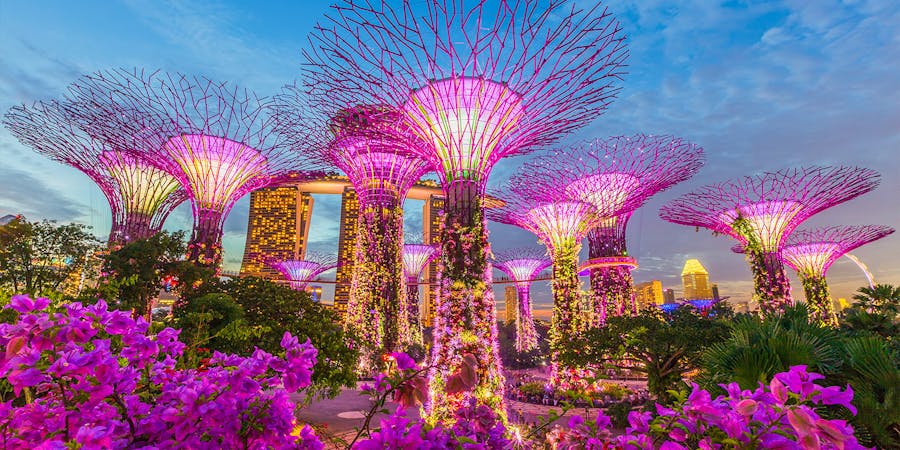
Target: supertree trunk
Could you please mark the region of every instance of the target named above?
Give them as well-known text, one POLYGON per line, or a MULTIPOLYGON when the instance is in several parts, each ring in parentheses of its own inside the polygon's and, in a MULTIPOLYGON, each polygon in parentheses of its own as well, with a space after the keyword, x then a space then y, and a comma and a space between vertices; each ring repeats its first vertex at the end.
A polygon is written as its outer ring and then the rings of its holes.
POLYGON ((423 332, 420 318, 418 277, 408 277, 406 287, 406 314, 408 323, 409 337, 409 344, 414 344, 423 345, 423 332))
POLYGON ((360 210, 353 284, 348 312, 351 327, 355 329, 367 347, 363 354, 368 361, 362 366, 372 370, 380 370, 383 364, 381 355, 400 350, 401 345, 408 340, 408 328, 405 311, 401 270, 402 264, 402 209, 398 206, 369 206, 360 210))
POLYGON ((191 240, 188 244, 188 250, 187 259, 200 265, 218 269, 221 265, 222 259, 222 237, 223 233, 222 222, 222 213, 217 211, 207 210, 198 212, 191 240))
POLYGON ((817 321, 828 326, 837 326, 837 319, 830 294, 828 285, 824 276, 819 275, 807 276, 800 274, 801 280, 803 286, 807 304, 810 311, 810 316, 817 321))
POLYGON ((557 356, 566 338, 574 337, 580 330, 581 326, 579 316, 581 311, 579 285, 577 273, 577 242, 571 242, 563 247, 554 249, 553 254, 553 272, 552 287, 554 306, 550 332, 551 364, 552 368, 551 381, 554 385, 563 385, 567 383, 567 368, 561 367, 557 356))
POLYGON ((592 269, 590 276, 592 291, 592 300, 594 312, 594 325, 604 325, 608 315, 620 316, 629 315, 636 313, 636 309, 633 278, 630 267, 623 265, 605 267, 592 269))
POLYGON ((517 283, 517 295, 516 336, 515 347, 518 352, 527 352, 536 349, 538 344, 537 334, 532 315, 530 295, 530 283, 517 283))
POLYGON ((748 249, 747 254, 754 280, 754 297, 758 302, 762 314, 767 315, 783 311, 785 307, 794 304, 791 295, 791 289, 782 260, 777 253, 748 249))
POLYGON ((486 223, 483 213, 483 200, 479 184, 471 181, 456 181, 447 186, 447 201, 441 229, 442 252, 439 266, 440 296, 437 301, 431 363, 434 367, 430 374, 430 402, 427 406, 428 421, 451 419, 452 414, 471 399, 490 408, 505 418, 504 382, 497 344, 497 335, 492 286, 492 269, 487 262, 488 245, 486 223), (450 378, 458 373, 468 354, 468 361, 474 361, 477 381, 474 387, 460 390, 451 387, 450 378))
POLYGON ((125 240, 130 242, 135 240, 146 239, 150 237, 158 231, 153 229, 151 222, 152 218, 145 214, 136 212, 127 214, 124 228, 125 240))

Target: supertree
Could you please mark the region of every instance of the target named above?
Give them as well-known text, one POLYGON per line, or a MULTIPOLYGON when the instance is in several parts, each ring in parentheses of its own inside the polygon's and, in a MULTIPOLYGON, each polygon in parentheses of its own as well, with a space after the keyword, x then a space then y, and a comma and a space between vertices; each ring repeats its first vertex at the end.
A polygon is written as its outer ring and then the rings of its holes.
POLYGON ((289 283, 290 287, 296 290, 303 290, 320 274, 336 267, 337 263, 337 256, 325 254, 309 253, 303 260, 290 260, 270 261, 266 262, 273 268, 281 273, 289 283))
POLYGON ((272 131, 272 120, 266 113, 267 99, 257 97, 253 92, 224 82, 172 73, 112 70, 81 77, 69 89, 88 106, 76 111, 93 133, 105 136, 122 147, 132 150, 144 160, 174 176, 189 194, 194 217, 193 233, 188 246, 188 260, 217 268, 221 262, 221 242, 224 220, 236 201, 249 192, 268 185, 275 179, 290 172, 301 172, 316 168, 308 159, 287 150, 272 131))
POLYGON ((593 204, 599 211, 624 210, 620 214, 605 218, 588 233, 589 259, 582 267, 582 271, 590 270, 591 289, 594 312, 594 322, 604 324, 608 312, 618 315, 635 312, 634 285, 631 270, 637 267, 636 259, 628 255, 626 243, 626 226, 634 210, 655 194, 692 177, 703 166, 704 156, 701 148, 682 139, 665 135, 655 136, 638 134, 590 140, 551 153, 536 160, 552 171, 561 171, 564 175, 560 181, 571 196, 593 204))
POLYGON ((802 282, 807 303, 816 320, 835 326, 837 322, 825 276, 827 271, 836 260, 847 253, 861 246, 887 236, 895 231, 892 227, 873 225, 861 226, 836 226, 807 230, 801 230, 791 233, 785 240, 781 251, 782 259, 797 272, 802 282))
POLYGON ((372 105, 359 105, 341 110, 324 122, 319 112, 309 106, 307 96, 296 86, 285 86, 281 94, 277 96, 272 109, 277 131, 291 147, 304 149, 329 166, 336 167, 347 175, 356 192, 359 203, 358 230, 350 299, 345 324, 357 333, 372 351, 368 352, 369 367, 378 370, 383 356, 411 343, 413 339, 403 295, 403 203, 409 188, 431 169, 425 160, 404 150, 424 144, 399 124, 401 114, 394 108, 372 105))
MULTIPOLYGON (((80 125, 79 121, 69 113, 75 105, 71 101, 53 101, 35 103, 31 106, 22 105, 11 108, 4 117, 3 124, 21 142, 47 157, 80 170, 96 183, 108 201, 113 216, 109 242, 114 245, 149 237, 159 231, 170 212, 186 198, 186 194, 174 177, 113 145, 91 136, 80 125)), ((103 122, 95 126, 105 126, 103 122)))
POLYGON ((515 347, 518 352, 526 352, 537 348, 538 338, 533 319, 530 295, 530 287, 533 280, 539 273, 551 265, 551 261, 547 256, 545 251, 532 248, 520 248, 497 253, 493 262, 493 267, 505 273, 515 282, 517 295, 516 334, 515 347))
POLYGON ((429 145, 410 149, 430 161, 437 171, 447 199, 443 219, 440 273, 441 289, 436 314, 429 403, 425 409, 431 420, 451 420, 451 412, 470 397, 504 415, 503 382, 497 346, 486 228, 483 213, 484 186, 493 165, 504 156, 526 153, 588 123, 602 113, 615 94, 613 83, 619 79, 626 55, 620 26, 605 9, 597 5, 585 9, 563 1, 500 0, 465 3, 459 0, 429 0, 423 3, 404 0, 397 8, 375 0, 345 1, 313 31, 304 69, 306 82, 318 106, 334 110, 358 104, 398 105, 406 126, 429 145), (460 370, 464 360, 476 361, 477 385, 456 394, 447 392, 448 377, 460 370))
POLYGON ((433 245, 417 243, 406 243, 403 248, 403 269, 406 280, 406 285, 407 293, 405 306, 411 334, 411 340, 413 343, 422 344, 423 340, 419 304, 419 287, 418 282, 421 273, 431 260, 437 256, 437 248, 433 245))
POLYGON ((731 236, 744 246, 754 280, 754 299, 758 301, 763 313, 775 312, 792 303, 789 281, 785 273, 780 251, 783 238, 809 217, 823 210, 856 197, 877 187, 880 177, 877 172, 865 168, 849 167, 810 167, 806 168, 783 170, 702 187, 671 202, 661 208, 660 215, 664 220, 685 225, 709 228, 715 232, 731 236))

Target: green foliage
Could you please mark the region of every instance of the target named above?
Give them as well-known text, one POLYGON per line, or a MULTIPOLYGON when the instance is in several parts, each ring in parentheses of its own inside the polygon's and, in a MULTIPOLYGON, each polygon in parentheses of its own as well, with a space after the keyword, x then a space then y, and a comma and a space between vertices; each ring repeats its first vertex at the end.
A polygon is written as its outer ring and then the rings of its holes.
POLYGON ((225 352, 232 353, 244 350, 246 342, 252 338, 260 336, 264 330, 259 327, 249 326, 243 319, 243 310, 229 295, 221 293, 211 293, 199 297, 190 302, 183 308, 179 322, 182 330, 182 340, 195 348, 207 347, 225 352))
POLYGON ((285 331, 289 331, 302 341, 308 338, 318 350, 318 361, 314 369, 312 391, 336 396, 341 386, 352 386, 356 380, 355 371, 359 352, 351 347, 352 337, 345 334, 334 313, 325 306, 312 301, 309 294, 263 279, 248 277, 221 282, 208 280, 192 291, 193 296, 185 297, 175 310, 177 325, 184 324, 183 333, 189 333, 191 311, 209 311, 215 308, 218 314, 225 316, 225 310, 234 313, 234 309, 226 308, 228 297, 242 310, 242 319, 233 321, 227 326, 210 335, 210 349, 223 350, 213 345, 220 345, 238 354, 250 354, 257 347, 273 354, 281 351, 280 342, 285 331), (197 305, 205 302, 209 305, 205 308, 197 305))
POLYGON ((685 305, 669 315, 655 309, 644 310, 635 316, 609 317, 606 326, 590 328, 580 335, 570 337, 563 343, 560 361, 571 366, 605 365, 645 373, 648 378, 648 390, 663 401, 667 398, 667 391, 679 382, 686 373, 698 368, 703 351, 709 346, 727 337, 727 319, 731 317, 731 311, 726 308, 711 310, 707 315, 685 305))
POLYGON ((29 222, 24 219, 16 219, 0 227, 0 286, 14 293, 48 297, 67 289, 76 293, 80 291, 83 278, 78 275, 90 278, 94 255, 100 248, 100 242, 89 233, 90 227, 73 223, 60 225, 53 221, 29 222))
POLYGON ((545 384, 542 382, 537 381, 525 383, 518 388, 523 394, 530 395, 542 395, 545 391, 545 384))
POLYGON ((526 369, 538 367, 546 364, 547 356, 549 353, 549 343, 547 339, 548 327, 540 322, 535 322, 535 327, 538 339, 538 348, 525 352, 520 352, 515 349, 515 339, 516 327, 514 322, 498 323, 497 327, 498 333, 498 340, 500 355, 504 368, 513 369, 526 369))
POLYGON ((843 311, 840 318, 841 329, 849 336, 872 336, 881 338, 889 345, 896 357, 900 355, 900 330, 900 287, 881 284, 873 288, 867 287, 860 288, 857 295, 853 297, 856 302, 852 307, 843 311))

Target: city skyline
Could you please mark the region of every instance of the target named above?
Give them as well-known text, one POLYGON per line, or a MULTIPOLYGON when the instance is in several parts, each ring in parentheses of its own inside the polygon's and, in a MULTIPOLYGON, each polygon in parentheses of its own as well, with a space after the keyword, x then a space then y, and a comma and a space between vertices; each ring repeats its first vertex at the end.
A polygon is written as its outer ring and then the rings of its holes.
MULTIPOLYGON (((679 287, 678 272, 685 259, 698 258, 708 267, 723 294, 738 300, 748 298, 753 286, 743 256, 730 253, 731 240, 663 222, 656 216, 660 205, 703 184, 786 167, 814 164, 845 164, 867 166, 886 175, 880 189, 813 218, 802 227, 868 223, 898 226, 900 211, 876 206, 894 204, 900 181, 889 175, 900 169, 900 132, 894 126, 900 116, 900 82, 889 72, 900 51, 890 40, 895 35, 900 6, 886 2, 848 5, 806 5, 772 4, 736 7, 684 4, 674 8, 658 3, 609 2, 609 8, 622 19, 631 52, 624 90, 605 115, 566 141, 640 132, 681 134, 707 149, 708 164, 695 178, 654 199, 635 213, 628 231, 629 253, 638 259, 635 282, 661 279, 664 288, 679 287), (707 46, 693 45, 701 38, 707 46)), ((178 71, 229 80, 270 96, 299 74, 300 54, 313 19, 325 10, 327 2, 252 9, 237 3, 209 3, 199 6, 163 2, 60 4, 53 8, 1 1, 0 26, 7 30, 0 42, 0 89, 2 108, 57 96, 79 75, 103 69, 134 66, 178 71), (176 26, 160 25, 175 16, 176 26)), ((0 194, 0 215, 21 213, 30 219, 48 218, 90 224, 101 237, 109 230, 109 212, 99 190, 82 174, 32 153, 4 130, 0 131, 0 157, 11 163, 0 169, 5 185, 0 194)), ((317 209, 310 221, 310 249, 336 253, 341 196, 312 195, 317 209)), ((870 267, 878 282, 900 284, 899 238, 890 237, 852 252, 870 267)), ((225 223, 225 269, 237 270, 244 250, 249 196, 243 197, 225 223)), ((827 274, 834 298, 848 297, 867 281, 858 268, 844 257, 827 274)), ((536 243, 536 238, 513 227, 490 223, 492 245, 497 250, 536 243)), ((548 284, 540 281, 534 285, 535 317, 546 318, 550 310, 548 284)), ((410 232, 421 232, 422 201, 407 201, 404 220, 410 232)), ((181 206, 169 218, 165 229, 190 229, 190 208, 181 206)), ((496 187, 528 157, 500 162, 490 184, 496 187)), ((789 273, 796 298, 803 297, 797 277, 789 273)), ((495 297, 501 298, 503 285, 495 287, 495 297)))

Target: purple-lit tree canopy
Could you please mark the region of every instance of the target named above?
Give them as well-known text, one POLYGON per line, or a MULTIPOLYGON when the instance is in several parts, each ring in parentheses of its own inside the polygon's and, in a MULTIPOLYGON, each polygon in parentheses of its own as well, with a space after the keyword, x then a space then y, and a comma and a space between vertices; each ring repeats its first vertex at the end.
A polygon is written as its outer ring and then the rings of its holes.
POLYGON ((301 148, 313 154, 326 165, 337 168, 347 175, 356 192, 359 203, 358 232, 350 298, 345 322, 369 347, 363 368, 377 369, 382 362, 382 355, 397 351, 414 341, 403 293, 403 202, 410 187, 431 169, 425 160, 404 151, 423 144, 399 124, 399 112, 388 107, 359 105, 342 110, 326 120, 309 105, 306 95, 295 86, 286 86, 272 107, 277 132, 294 148, 301 148))
POLYGON ((698 227, 704 227, 737 239, 745 248, 754 278, 755 297, 764 313, 773 312, 792 302, 790 287, 779 252, 784 236, 788 235, 801 223, 816 213, 870 191, 878 185, 880 177, 877 172, 865 168, 847 167, 811 167, 798 169, 784 170, 706 186, 672 201, 661 209, 660 216, 669 222, 698 227))
POLYGON ((224 219, 236 201, 250 191, 266 186, 275 178, 288 172, 308 170, 313 167, 308 160, 286 150, 274 137, 271 120, 266 113, 267 100, 259 98, 251 91, 201 77, 162 73, 145 74, 138 71, 117 70, 97 73, 80 79, 72 85, 73 94, 93 107, 78 111, 88 124, 103 121, 116 126, 91 127, 93 133, 109 136, 121 146, 135 151, 146 161, 174 176, 188 192, 194 215, 194 228, 189 247, 188 259, 215 267, 221 263, 221 241, 224 219))
POLYGON ((404 244, 402 257, 403 265, 403 271, 406 278, 406 287, 407 291, 406 302, 406 315, 409 325, 412 341, 414 343, 422 344, 423 340, 419 302, 419 279, 420 275, 425 268, 437 254, 437 248, 433 245, 417 243, 409 243, 404 244))
POLYGON ((423 5, 406 0, 394 8, 379 1, 341 2, 311 36, 304 69, 306 83, 317 106, 333 114, 358 104, 393 105, 400 108, 404 125, 429 145, 408 149, 426 159, 436 168, 446 194, 440 267, 441 293, 437 305, 428 412, 432 419, 448 418, 460 403, 472 397, 498 411, 503 411, 503 385, 497 348, 490 266, 486 261, 487 239, 483 213, 483 190, 492 166, 502 157, 528 152, 590 122, 606 108, 616 92, 612 85, 620 76, 625 56, 623 36, 617 22, 599 5, 583 8, 559 0, 541 6, 539 0, 497 0, 464 4, 455 0, 429 0, 423 5), (450 376, 458 371, 467 353, 477 362, 478 384, 474 389, 448 395, 446 388, 450 376))
MULTIPOLYGON (((3 123, 21 142, 39 153, 59 162, 72 166, 84 173, 95 182, 108 200, 112 214, 112 225, 109 239, 111 243, 120 243, 149 237, 159 231, 169 213, 187 197, 174 177, 142 160, 103 141, 92 137, 81 127, 78 119, 71 114, 72 109, 80 107, 77 103, 50 101, 14 107, 4 116, 3 123)), ((103 127, 105 123, 95 123, 94 126, 103 127)))
POLYGON ((670 136, 634 135, 591 140, 553 152, 535 161, 550 170, 560 171, 563 175, 562 184, 571 196, 594 205, 599 211, 622 210, 620 214, 606 218, 588 233, 589 259, 581 270, 590 270, 594 320, 602 325, 608 313, 619 315, 635 311, 633 278, 630 271, 637 266, 635 259, 627 254, 626 225, 634 210, 655 194, 690 178, 703 166, 704 157, 702 149, 682 139, 670 136))
POLYGON ((336 255, 317 254, 311 253, 301 260, 291 260, 273 261, 269 262, 270 266, 281 273, 288 282, 291 287, 296 290, 303 290, 322 273, 327 271, 336 267, 337 263, 337 259, 336 255))
POLYGON ((538 338, 533 319, 530 295, 530 287, 533 280, 539 273, 551 265, 551 260, 546 256, 546 252, 532 248, 520 248, 497 253, 493 262, 493 267, 505 273, 515 282, 517 294, 516 317, 516 330, 515 349, 520 352, 528 352, 538 347, 538 338))
POLYGON ((825 276, 828 269, 840 257, 861 246, 887 236, 895 231, 892 227, 873 225, 862 226, 841 226, 795 231, 784 240, 781 252, 784 262, 796 270, 802 282, 807 302, 812 312, 818 320, 834 325, 837 323, 825 276))

